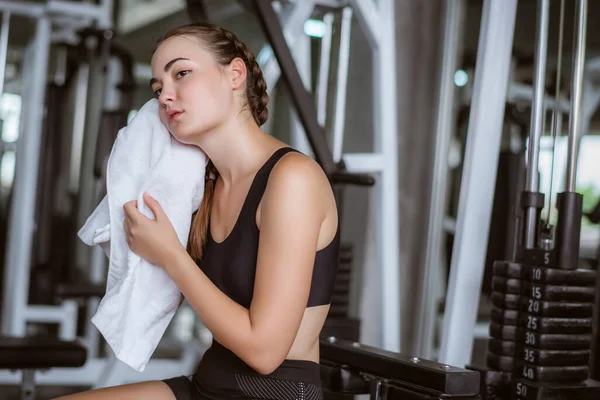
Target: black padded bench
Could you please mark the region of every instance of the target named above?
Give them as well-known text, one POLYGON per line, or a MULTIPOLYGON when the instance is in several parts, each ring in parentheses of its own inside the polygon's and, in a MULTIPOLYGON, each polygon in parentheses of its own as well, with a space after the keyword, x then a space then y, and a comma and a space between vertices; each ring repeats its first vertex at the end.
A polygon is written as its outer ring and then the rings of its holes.
POLYGON ((331 337, 320 339, 321 377, 326 400, 350 400, 355 395, 369 394, 371 399, 402 400, 480 400, 480 372, 450 366, 393 352, 346 340, 331 337))
POLYGON ((67 341, 52 337, 22 337, 0 336, 0 369, 17 370, 22 370, 21 400, 35 400, 35 371, 59 367, 69 367, 76 368, 84 365, 87 357, 87 349, 77 340, 67 341))

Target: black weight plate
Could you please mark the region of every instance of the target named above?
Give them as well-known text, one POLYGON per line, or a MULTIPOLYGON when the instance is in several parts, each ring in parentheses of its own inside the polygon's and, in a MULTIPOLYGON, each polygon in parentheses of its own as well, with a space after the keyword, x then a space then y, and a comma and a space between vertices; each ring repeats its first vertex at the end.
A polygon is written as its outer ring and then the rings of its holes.
POLYGON ((345 265, 349 265, 350 267, 353 263, 353 256, 348 254, 341 254, 339 257, 339 263, 345 265))
POLYGON ((488 341, 488 351, 498 355, 505 356, 516 356, 517 351, 522 348, 522 344, 515 341, 508 340, 496 339, 493 338, 488 341))
POLYGON ((589 400, 596 400, 600 399, 600 382, 589 380, 579 383, 565 384, 538 382, 531 381, 523 378, 516 378, 511 382, 510 393, 514 396, 509 398, 520 400, 589 400))
POLYGON ((492 278, 492 291, 504 294, 519 294, 539 300, 554 301, 566 301, 586 303, 594 301, 596 288, 591 286, 546 285, 539 283, 525 281, 514 278, 506 278, 496 276, 492 278))
POLYGON ((560 382, 580 382, 586 380, 589 373, 589 369, 587 365, 566 366, 539 366, 526 363, 516 358, 508 356, 499 356, 489 352, 486 357, 486 363, 488 367, 504 372, 512 372, 517 375, 532 381, 540 381, 557 383, 560 382))
POLYGON ((476 364, 466 365, 466 369, 472 370, 478 372, 480 375, 480 390, 481 400, 502 399, 509 399, 510 397, 509 393, 512 373, 508 372, 504 372, 493 370, 493 369, 476 364))
POLYGON ((491 321, 501 324, 508 325, 517 325, 519 318, 520 311, 516 310, 509 310, 494 306, 493 305, 491 312, 491 321))
POLYGON ((508 278, 500 276, 493 276, 491 284, 491 288, 493 292, 505 294, 522 294, 522 287, 525 282, 517 278, 508 278))
POLYGON ((349 309, 347 305, 331 305, 331 306, 328 313, 328 317, 344 317, 348 315, 349 309))
POLYGON ((347 306, 349 303, 349 296, 346 294, 341 294, 339 295, 333 294, 330 303, 333 306, 339 305, 342 306, 347 306))
POLYGON ((595 270, 580 269, 572 270, 567 270, 526 265, 507 261, 496 261, 493 265, 493 275, 508 278, 514 278, 523 280, 548 284, 572 286, 595 286, 597 274, 595 270))
POLYGON ((344 284, 346 285, 350 283, 351 279, 351 274, 347 273, 343 274, 338 274, 336 277, 336 282, 335 280, 336 285, 339 284, 341 285, 344 284))
POLYGON ((348 274, 352 272, 352 264, 350 263, 344 263, 342 262, 338 264, 337 274, 344 273, 348 273, 348 274))
POLYGON ((522 265, 520 264, 508 261, 501 260, 493 262, 493 276, 498 276, 508 278, 512 278, 521 279, 522 275, 522 265))
POLYGON ((494 306, 504 309, 522 311, 534 315, 540 316, 561 318, 565 317, 574 318, 590 318, 593 314, 593 303, 557 302, 552 302, 534 299, 518 295, 508 294, 504 295, 499 293, 492 293, 490 297, 494 306))
POLYGON ((496 355, 514 357, 533 365, 546 366, 560 366, 583 365, 588 365, 591 354, 591 350, 544 350, 525 347, 523 343, 505 340, 491 339, 488 343, 488 351, 496 355))
POLYGON ((590 349, 592 338, 592 334, 575 334, 571 335, 565 334, 545 334, 533 332, 520 327, 503 325, 492 323, 490 325, 490 336, 494 339, 513 341, 521 343, 528 347, 539 349, 554 350, 586 350, 590 349))
POLYGON ((523 313, 519 316, 518 325, 519 326, 535 332, 544 333, 569 334, 592 334, 593 318, 565 318, 543 317, 523 313))
POLYGON ((587 302, 594 303, 595 295, 596 288, 593 286, 580 286, 558 285, 547 285, 534 282, 530 282, 523 285, 521 294, 537 299, 551 301, 564 301, 585 303, 587 302))
POLYGON ((486 363, 487 367, 491 368, 498 371, 505 372, 513 372, 515 368, 517 360, 513 357, 509 356, 503 356, 492 353, 486 353, 486 363))
POLYGON ((511 310, 520 310, 521 300, 522 296, 514 294, 505 294, 494 292, 492 292, 490 296, 493 305, 499 308, 511 310))
POLYGON ((523 327, 535 332, 546 333, 571 334, 588 334, 592 332, 593 318, 564 318, 542 317, 526 313, 519 312, 515 310, 505 310, 493 307, 491 313, 491 321, 499 324, 523 327))
POLYGON ((528 380, 544 382, 561 383, 571 382, 576 383, 587 380, 589 373, 589 368, 587 365, 573 366, 551 366, 537 366, 521 362, 516 362, 515 365, 516 370, 512 372, 528 380))
POLYGON ((341 295, 348 296, 349 294, 349 285, 335 285, 334 288, 333 294, 336 295, 341 295))
POLYGON ((339 271, 337 272, 336 281, 345 282, 350 282, 352 278, 352 275, 350 271, 339 271))
POLYGON ((526 297, 521 297, 521 310, 530 314, 545 317, 566 318, 589 318, 593 316, 593 303, 560 302, 553 302, 534 299, 526 297))

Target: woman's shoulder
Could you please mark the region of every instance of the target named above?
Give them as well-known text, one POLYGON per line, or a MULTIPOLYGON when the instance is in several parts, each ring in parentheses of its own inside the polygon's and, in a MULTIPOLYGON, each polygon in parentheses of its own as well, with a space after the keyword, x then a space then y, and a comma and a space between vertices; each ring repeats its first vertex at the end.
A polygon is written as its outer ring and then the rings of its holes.
POLYGON ((282 185, 303 185, 314 186, 325 185, 329 186, 329 181, 322 167, 312 158, 298 151, 290 151, 281 158, 274 166, 270 175, 270 179, 273 183, 277 182, 282 185))
POLYGON ((296 203, 309 202, 314 205, 321 204, 324 211, 329 207, 329 203, 333 196, 333 192, 328 178, 321 166, 312 158, 300 152, 292 151, 284 155, 275 165, 270 174, 264 196, 268 199, 275 199, 296 203))
POLYGON ((318 232, 320 242, 329 243, 337 231, 337 206, 332 187, 326 174, 319 164, 309 156, 296 152, 288 152, 276 163, 271 172, 263 197, 259 223, 261 232, 272 232, 274 236, 283 240, 290 235, 311 235, 318 232), (322 230, 325 223, 326 231, 322 230))

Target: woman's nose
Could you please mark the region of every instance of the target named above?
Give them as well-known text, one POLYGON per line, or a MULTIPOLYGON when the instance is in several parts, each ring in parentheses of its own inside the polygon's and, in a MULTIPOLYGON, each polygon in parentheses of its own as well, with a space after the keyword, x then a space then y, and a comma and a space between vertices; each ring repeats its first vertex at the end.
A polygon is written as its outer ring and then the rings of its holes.
POLYGON ((159 96, 159 102, 163 105, 165 105, 173 102, 175 98, 175 94, 173 90, 172 89, 167 87, 163 87, 159 96))

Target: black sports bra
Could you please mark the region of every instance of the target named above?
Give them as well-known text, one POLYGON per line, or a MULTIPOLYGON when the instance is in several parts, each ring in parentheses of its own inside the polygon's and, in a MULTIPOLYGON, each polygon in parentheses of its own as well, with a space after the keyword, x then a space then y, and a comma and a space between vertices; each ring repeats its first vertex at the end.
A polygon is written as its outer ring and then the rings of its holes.
MULTIPOLYGON (((253 295, 260 231, 256 223, 256 212, 267 185, 269 174, 279 159, 289 152, 297 150, 290 147, 285 147, 277 150, 258 171, 253 180, 237 220, 231 233, 221 242, 215 242, 210 233, 210 225, 208 229, 207 241, 203 250, 203 259, 197 263, 201 269, 214 284, 232 299, 244 307, 249 308, 253 295)), ((329 304, 333 293, 339 260, 340 232, 339 223, 335 238, 324 248, 316 252, 310 291, 307 307, 329 304)))

